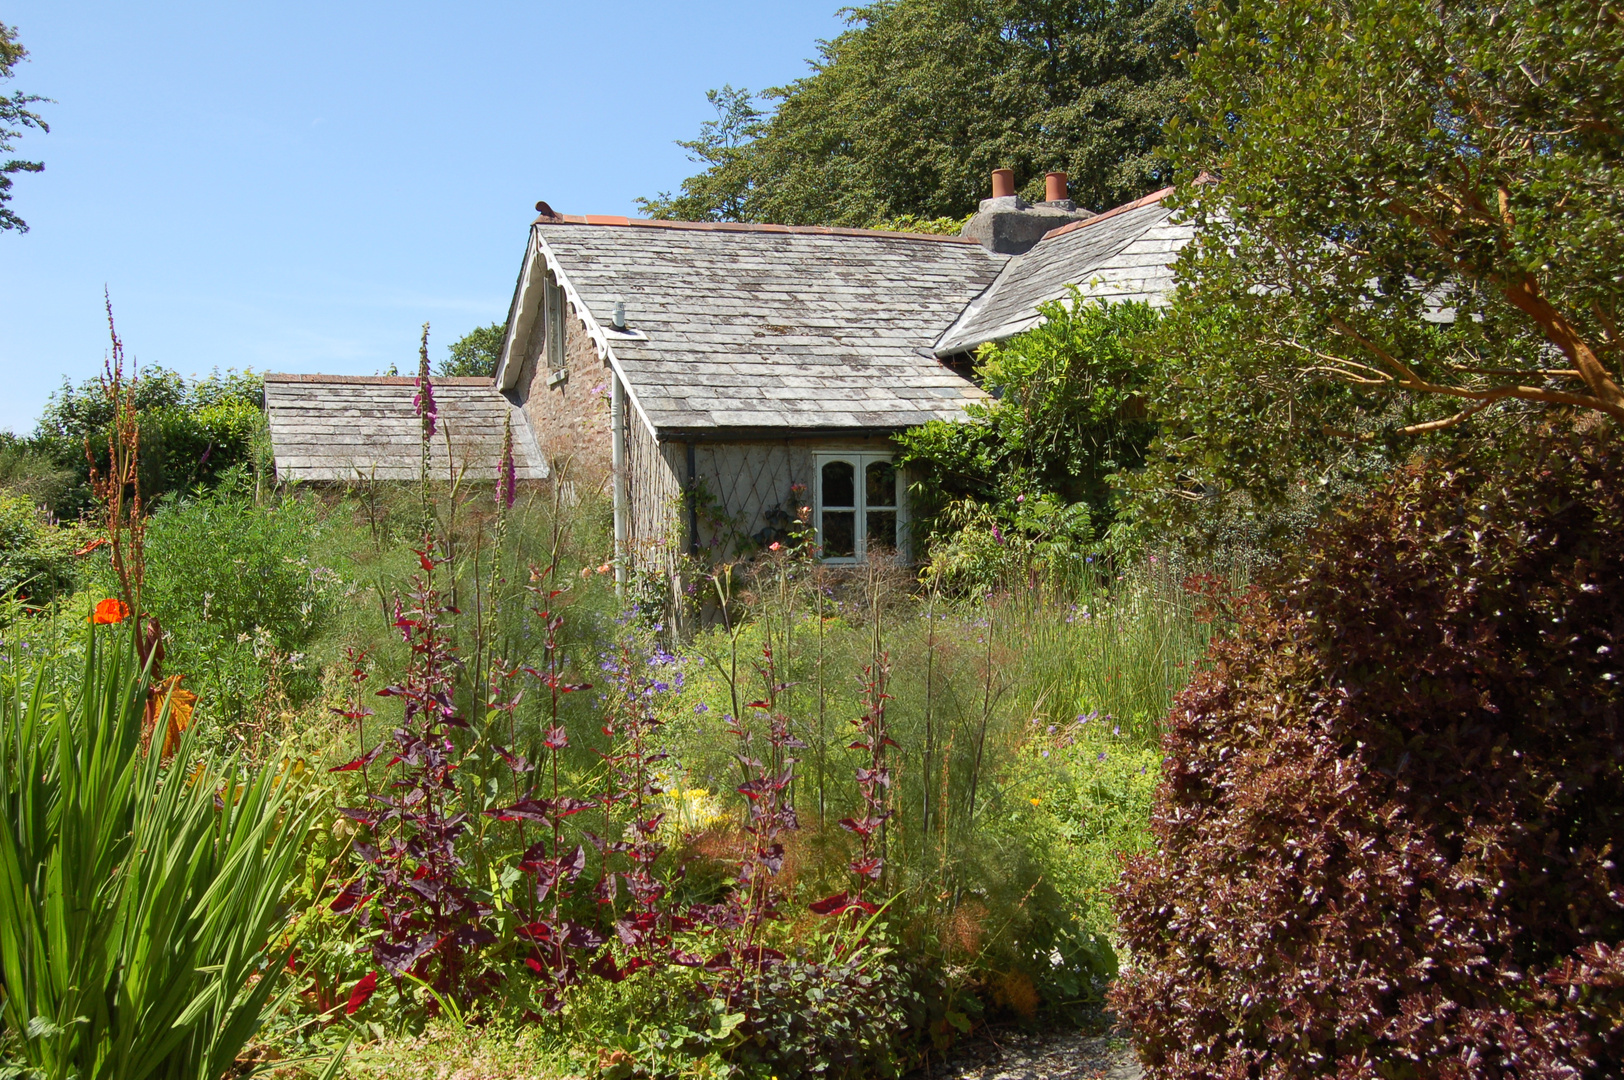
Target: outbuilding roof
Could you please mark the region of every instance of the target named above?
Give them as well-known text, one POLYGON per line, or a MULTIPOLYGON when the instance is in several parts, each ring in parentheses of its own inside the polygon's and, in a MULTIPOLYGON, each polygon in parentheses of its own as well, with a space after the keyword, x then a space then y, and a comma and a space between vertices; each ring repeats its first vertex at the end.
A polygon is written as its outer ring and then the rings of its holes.
POLYGON ((941 357, 968 351, 985 342, 1005 339, 1031 328, 1042 320, 1036 309, 1039 304, 1068 296, 1068 286, 1076 285, 1084 297, 1109 302, 1132 300, 1165 306, 1174 286, 1172 264, 1178 252, 1194 236, 1194 227, 1175 221, 1164 201, 1175 189, 1167 188, 1097 216, 1053 230, 1026 254, 1010 260, 990 288, 969 305, 935 345, 934 352, 941 357))
MULTIPOLYGON (((309 481, 416 480, 421 470, 421 422, 414 408, 416 382, 414 378, 270 374, 265 376, 265 401, 278 478, 309 481)), ((522 480, 546 479, 548 470, 523 410, 495 390, 489 378, 437 378, 433 380, 438 429, 431 443, 430 476, 446 476, 448 463, 472 479, 493 480, 500 463, 507 422, 512 422, 516 476, 522 480)))
POLYGON ((962 310, 993 281, 1008 259, 961 238, 842 229, 633 221, 629 218, 549 218, 536 222, 510 319, 498 385, 514 387, 537 305, 526 287, 547 267, 557 274, 574 309, 622 376, 635 407, 656 433, 728 429, 845 431, 901 428, 940 418, 962 418, 964 405, 985 395, 936 359, 931 348, 962 310), (617 299, 625 304, 627 333, 614 332, 611 316, 617 299))

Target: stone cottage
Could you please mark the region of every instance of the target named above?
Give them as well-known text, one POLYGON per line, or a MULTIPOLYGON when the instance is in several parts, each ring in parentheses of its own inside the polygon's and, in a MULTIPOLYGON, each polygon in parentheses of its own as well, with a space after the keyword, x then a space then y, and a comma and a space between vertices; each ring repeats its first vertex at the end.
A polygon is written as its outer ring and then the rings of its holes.
MULTIPOLYGON (((870 549, 908 549, 905 483, 894 464, 892 434, 931 419, 957 419, 982 393, 966 376, 974 349, 1036 325, 1039 303, 1065 296, 1070 284, 1095 299, 1164 302, 1171 286, 1170 262, 1192 233, 1162 205, 1171 188, 1098 215, 1077 208, 1066 197, 1064 174, 1050 174, 1046 202, 1030 206, 1013 195, 1013 176, 999 169, 989 198, 959 237, 833 228, 659 221, 556 214, 543 202, 530 229, 494 385, 454 387, 485 411, 465 413, 466 461, 484 462, 499 421, 520 417, 527 475, 611 491, 619 566, 671 570, 678 555, 725 559, 781 538, 800 507, 807 507, 825 561, 859 563, 870 549)), ((281 476, 341 480, 313 464, 341 458, 322 433, 355 450, 370 427, 394 421, 353 407, 359 394, 382 395, 378 380, 271 376, 266 399, 281 476), (324 429, 318 411, 345 415, 324 429)), ((417 445, 394 436, 376 455, 392 475, 416 475, 417 445)), ((345 457, 351 472, 372 466, 345 457)))

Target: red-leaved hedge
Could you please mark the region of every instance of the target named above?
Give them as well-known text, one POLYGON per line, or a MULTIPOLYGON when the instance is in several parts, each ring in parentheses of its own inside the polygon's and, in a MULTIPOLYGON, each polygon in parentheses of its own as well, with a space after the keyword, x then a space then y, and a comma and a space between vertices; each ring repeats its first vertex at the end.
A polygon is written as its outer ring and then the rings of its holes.
POLYGON ((1153 814, 1157 849, 1128 864, 1117 900, 1132 963, 1112 995, 1153 1077, 1555 1077, 1624 1075, 1624 731, 1620 708, 1624 630, 1624 452, 1592 440, 1503 471, 1414 467, 1307 540, 1305 557, 1248 606, 1236 635, 1214 647, 1210 667, 1182 693, 1169 719, 1167 774, 1153 814))

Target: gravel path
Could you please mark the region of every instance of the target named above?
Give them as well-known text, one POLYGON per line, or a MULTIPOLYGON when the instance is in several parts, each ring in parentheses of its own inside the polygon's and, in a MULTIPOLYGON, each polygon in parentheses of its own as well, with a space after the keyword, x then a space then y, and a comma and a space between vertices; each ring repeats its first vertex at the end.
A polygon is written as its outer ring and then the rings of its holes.
POLYGON ((944 1060, 915 1075, 926 1080, 1140 1080, 1142 1072, 1125 1040, 1076 1032, 1032 1033, 1013 1028, 989 1031, 952 1049, 944 1060))

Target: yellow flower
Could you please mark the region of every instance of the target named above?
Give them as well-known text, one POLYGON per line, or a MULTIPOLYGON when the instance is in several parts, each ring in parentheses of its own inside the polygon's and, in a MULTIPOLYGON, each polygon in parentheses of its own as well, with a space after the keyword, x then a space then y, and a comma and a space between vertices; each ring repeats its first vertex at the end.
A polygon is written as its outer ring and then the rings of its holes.
POLYGON ((1031 804, 1035 807, 1039 805, 1041 801, 1041 799, 1037 797, 1032 797, 1030 800, 1031 804))

